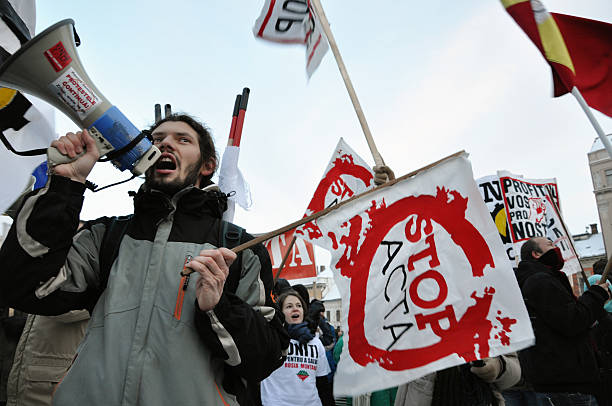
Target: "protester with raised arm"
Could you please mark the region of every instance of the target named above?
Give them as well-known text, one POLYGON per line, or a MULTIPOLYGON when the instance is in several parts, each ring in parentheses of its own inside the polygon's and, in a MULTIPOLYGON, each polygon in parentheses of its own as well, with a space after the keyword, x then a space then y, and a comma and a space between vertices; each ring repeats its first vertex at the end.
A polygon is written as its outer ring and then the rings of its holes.
POLYGON ((210 180, 218 164, 212 138, 205 127, 188 115, 170 115, 151 127, 153 142, 162 152, 161 157, 147 172, 145 182, 134 198, 134 212, 118 245, 101 256, 102 245, 106 246, 105 233, 118 219, 102 218, 89 222, 76 234, 85 187, 84 183, 98 158, 94 141, 86 131, 70 133, 51 144, 71 158, 86 150, 75 162, 54 166, 48 184, 27 197, 0 252, 0 301, 32 313, 54 315, 84 308, 91 310, 91 320, 72 367, 56 389, 53 405, 227 405, 250 404, 249 386, 256 385, 282 363, 289 339, 270 296, 273 283, 270 262, 266 249, 260 244, 237 254, 221 245, 230 241, 234 246, 253 238, 237 227, 220 221, 228 199, 210 180), (187 266, 196 272, 191 275, 180 274, 187 266))

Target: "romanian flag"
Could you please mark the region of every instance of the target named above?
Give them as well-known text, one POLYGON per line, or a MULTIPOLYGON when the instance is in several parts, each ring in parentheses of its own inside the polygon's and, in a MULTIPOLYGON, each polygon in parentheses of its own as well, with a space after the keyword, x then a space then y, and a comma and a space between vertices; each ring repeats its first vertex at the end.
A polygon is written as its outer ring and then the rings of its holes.
POLYGON ((589 105, 612 118, 612 24, 573 16, 548 12, 539 0, 501 0, 503 5, 516 22, 521 27, 547 60, 552 69, 554 85, 554 98, 563 95, 571 91, 573 87, 577 87, 589 105))

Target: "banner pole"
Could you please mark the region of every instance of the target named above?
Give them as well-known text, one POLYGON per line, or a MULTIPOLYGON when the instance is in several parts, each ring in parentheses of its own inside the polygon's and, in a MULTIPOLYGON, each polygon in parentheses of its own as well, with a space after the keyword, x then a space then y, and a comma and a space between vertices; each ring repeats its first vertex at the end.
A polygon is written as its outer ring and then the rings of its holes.
POLYGON ((599 281, 600 284, 606 280, 611 268, 612 268, 612 254, 608 259, 606 265, 606 266, 599 281))
POLYGON ((612 144, 606 135, 593 114, 590 108, 583 97, 581 93, 577 87, 573 87, 571 92, 578 102, 578 103, 585 113, 595 130, 603 144, 608 153, 609 157, 612 158, 612 144))
POLYGON ((580 267, 581 273, 585 281, 587 288, 590 288, 590 284, 588 280, 588 276, 587 276, 576 252, 572 237, 568 230, 562 217, 560 211, 551 194, 549 190, 546 187, 547 195, 553 207, 556 212, 559 219, 562 227, 568 239, 569 245, 573 253, 577 260, 580 267))
POLYGON ((370 150, 373 156, 375 164, 378 166, 384 166, 384 161, 375 144, 367 122, 359 101, 336 43, 333 35, 331 31, 329 23, 319 0, 309 0, 314 4, 315 11, 320 20, 323 29, 335 58, 342 77, 359 120, 360 124, 365 136, 370 150))
MULTIPOLYGON (((278 229, 261 235, 231 249, 234 253, 238 253, 255 245, 263 242, 309 222, 315 220, 356 200, 370 194, 379 192, 383 189, 390 187, 401 181, 408 179, 424 171, 432 168, 448 160, 454 159, 467 153, 463 150, 457 152, 432 163, 393 180, 387 182, 375 188, 370 189, 363 192, 337 204, 328 207, 278 229)), ((187 275, 195 272, 188 267, 184 272, 181 272, 182 275, 187 275)))
POLYGON ((282 259, 282 261, 278 269, 274 278, 274 282, 276 282, 280 275, 288 258, 288 257, 292 251, 293 247, 295 243, 296 239, 295 235, 294 235, 289 245, 285 254, 282 259))

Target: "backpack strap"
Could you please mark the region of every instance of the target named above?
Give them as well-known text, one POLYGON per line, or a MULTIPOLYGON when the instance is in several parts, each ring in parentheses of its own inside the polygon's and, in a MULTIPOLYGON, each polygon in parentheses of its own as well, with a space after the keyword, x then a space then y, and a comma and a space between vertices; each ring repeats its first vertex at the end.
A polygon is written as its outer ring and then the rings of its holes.
MULTIPOLYGON (((220 243, 220 247, 224 247, 230 249, 240 245, 245 229, 227 221, 221 220, 219 241, 220 243)), ((242 255, 240 252, 234 262, 230 267, 229 274, 225 284, 229 288, 232 293, 236 291, 241 275, 242 263, 242 255)))
POLYGON ((100 292, 103 292, 106 288, 111 267, 118 254, 119 247, 121 243, 122 239, 133 216, 134 215, 128 215, 126 216, 119 216, 112 217, 105 231, 101 245, 99 258, 100 266, 100 292))

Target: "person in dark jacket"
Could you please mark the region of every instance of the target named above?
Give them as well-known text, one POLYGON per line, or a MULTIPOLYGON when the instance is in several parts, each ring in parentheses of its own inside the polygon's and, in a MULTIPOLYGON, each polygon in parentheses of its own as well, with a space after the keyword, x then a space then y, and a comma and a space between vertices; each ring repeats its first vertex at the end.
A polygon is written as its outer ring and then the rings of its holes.
POLYGON ((611 295, 605 284, 592 286, 579 297, 575 297, 567 277, 562 271, 564 261, 560 251, 548 238, 536 237, 525 242, 521 249, 521 259, 516 274, 533 327, 536 341, 535 345, 518 353, 523 373, 527 382, 532 385, 539 400, 547 405, 597 405, 595 398, 600 380, 598 367, 594 351, 589 338, 590 330, 595 321, 604 316, 604 304, 611 295))
MULTIPOLYGON (((217 165, 215 148, 209 130, 189 116, 171 114, 151 127, 153 143, 161 150, 161 157, 146 173, 146 181, 134 198, 134 212, 108 272, 102 264, 101 246, 111 219, 103 218, 89 222, 76 233, 87 177, 98 159, 98 151, 87 131, 70 133, 51 144, 62 153, 77 160, 54 167, 46 185, 27 196, 0 252, 0 301, 31 313, 55 315, 74 309, 90 309, 91 320, 74 362, 55 392, 53 405, 239 405, 250 404, 250 386, 258 384, 283 362, 289 338, 270 295, 273 283, 270 259, 261 243, 244 250, 238 255, 219 245, 223 239, 222 213, 227 207, 227 198, 210 180, 217 165), (187 268, 196 272, 188 275, 187 268)), ((240 244, 253 238, 246 233, 241 233, 240 244)))

